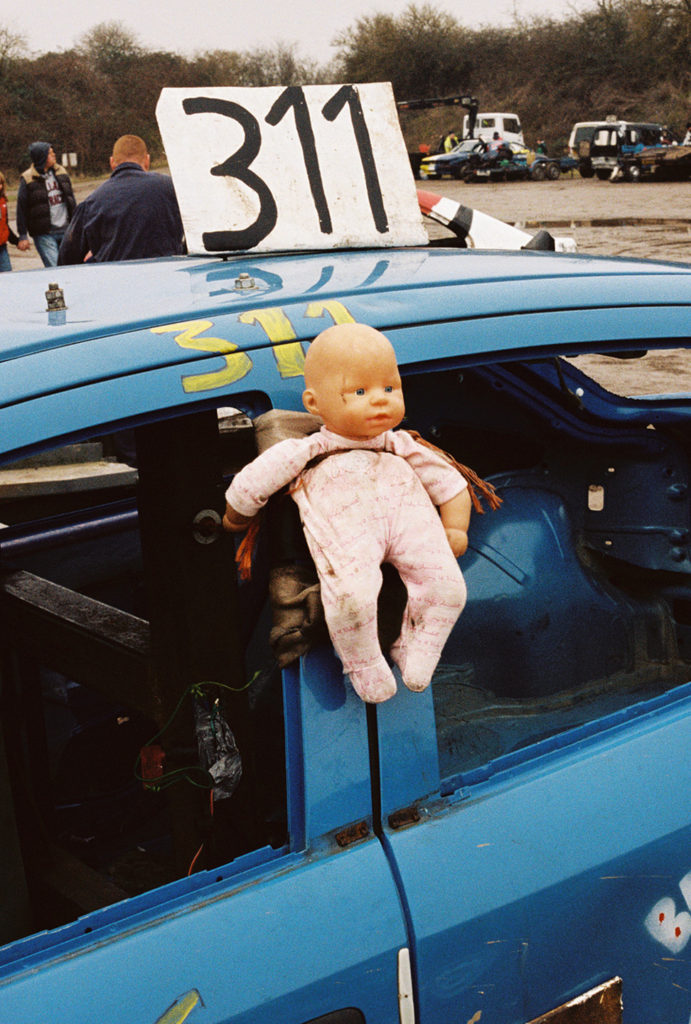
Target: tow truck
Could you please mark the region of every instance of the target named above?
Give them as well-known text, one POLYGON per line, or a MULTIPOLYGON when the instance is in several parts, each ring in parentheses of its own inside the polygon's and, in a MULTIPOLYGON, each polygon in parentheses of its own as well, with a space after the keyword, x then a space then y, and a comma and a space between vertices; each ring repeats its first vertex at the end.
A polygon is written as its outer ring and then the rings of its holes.
MULTIPOLYGON (((399 112, 433 109, 444 107, 459 107, 467 111, 466 131, 463 135, 462 141, 473 139, 479 106, 477 98, 469 95, 450 95, 452 96, 400 101, 396 104, 399 112)), ((421 165, 426 154, 421 151, 408 153, 415 179, 420 177, 421 165)), ((438 150, 439 154, 443 154, 443 148, 439 145, 438 150)))

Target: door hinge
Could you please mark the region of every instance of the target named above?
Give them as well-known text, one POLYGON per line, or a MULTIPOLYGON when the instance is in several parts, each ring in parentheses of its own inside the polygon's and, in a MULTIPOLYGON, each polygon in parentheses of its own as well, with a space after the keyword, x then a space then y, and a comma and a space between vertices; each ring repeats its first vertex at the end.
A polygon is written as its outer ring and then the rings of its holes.
POLYGON ((335 834, 335 838, 338 846, 344 848, 356 842, 366 839, 370 833, 369 825, 366 821, 362 821, 349 826, 335 834))
POLYGON ((419 809, 416 806, 412 805, 393 812, 389 815, 388 820, 389 825, 392 829, 396 830, 406 826, 414 824, 420 821, 421 817, 419 809))

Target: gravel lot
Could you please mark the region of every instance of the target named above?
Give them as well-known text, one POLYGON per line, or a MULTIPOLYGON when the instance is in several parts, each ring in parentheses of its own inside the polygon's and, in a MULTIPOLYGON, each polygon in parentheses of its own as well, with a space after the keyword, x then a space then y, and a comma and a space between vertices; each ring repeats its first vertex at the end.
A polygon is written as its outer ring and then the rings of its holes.
POLYGON ((564 176, 557 181, 467 184, 449 180, 419 182, 418 187, 448 196, 470 207, 530 230, 545 227, 557 235, 569 235, 576 240, 579 252, 684 261, 691 262, 691 182, 668 183, 618 183, 564 176))
MULTIPOLYGON (((567 234, 575 238, 580 252, 691 261, 691 182, 671 183, 611 183, 563 175, 558 181, 467 184, 450 180, 417 182, 419 188, 451 197, 465 205, 530 230, 543 226, 557 234, 567 234)), ((35 250, 23 254, 10 245, 9 249, 14 270, 27 269, 42 265, 35 250)), ((78 201, 83 199, 99 184, 101 180, 77 180, 73 183, 78 201)), ((10 222, 15 223, 14 202, 11 194, 9 205, 10 222)), ((431 226, 430 234, 438 230, 431 226)))
MULTIPOLYGON (((614 183, 577 177, 562 177, 559 181, 467 184, 448 180, 421 182, 420 187, 455 199, 465 205, 532 231, 544 226, 554 234, 574 237, 579 253, 691 262, 691 183, 614 183)), ((611 391, 629 396, 659 392, 691 392, 691 353, 687 349, 651 354, 636 360, 623 360, 605 357, 582 357, 575 362, 611 391)), ((449 232, 434 228, 437 237, 449 232)))

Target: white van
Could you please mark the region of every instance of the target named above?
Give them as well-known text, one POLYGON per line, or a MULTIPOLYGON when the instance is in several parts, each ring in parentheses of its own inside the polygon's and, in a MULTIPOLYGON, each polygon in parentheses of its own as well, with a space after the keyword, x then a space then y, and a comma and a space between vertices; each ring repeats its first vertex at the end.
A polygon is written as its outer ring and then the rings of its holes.
MULTIPOLYGON (((500 136, 505 142, 517 142, 524 146, 524 139, 520 121, 517 115, 513 113, 497 112, 479 112, 476 117, 475 127, 471 137, 482 139, 487 142, 491 141, 495 130, 500 136)), ((469 138, 468 128, 469 116, 465 115, 463 123, 463 138, 469 138)))
POLYGON ((568 142, 569 155, 577 159, 581 156, 580 149, 580 143, 584 141, 589 143, 593 138, 594 130, 602 125, 609 118, 590 122, 577 122, 573 125, 568 142))

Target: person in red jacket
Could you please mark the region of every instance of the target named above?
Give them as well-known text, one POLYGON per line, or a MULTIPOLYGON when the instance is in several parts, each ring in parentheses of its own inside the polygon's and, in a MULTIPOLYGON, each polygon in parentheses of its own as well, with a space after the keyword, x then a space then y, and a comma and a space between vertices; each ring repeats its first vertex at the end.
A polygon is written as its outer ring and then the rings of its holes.
POLYGON ((7 247, 7 242, 9 241, 16 246, 18 242, 18 237, 12 230, 9 225, 8 214, 8 208, 6 194, 6 181, 4 175, 0 171, 0 272, 12 271, 12 267, 7 247))

